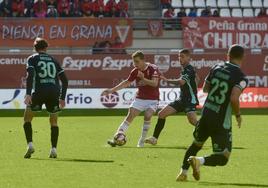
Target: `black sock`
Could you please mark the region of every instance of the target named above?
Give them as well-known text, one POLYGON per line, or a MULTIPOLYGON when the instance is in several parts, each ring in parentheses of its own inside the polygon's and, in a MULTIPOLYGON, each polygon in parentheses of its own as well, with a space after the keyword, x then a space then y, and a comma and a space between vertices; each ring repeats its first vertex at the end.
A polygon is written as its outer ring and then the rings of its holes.
POLYGON ((55 148, 57 147, 57 143, 59 134, 59 127, 57 126, 52 126, 51 129, 51 143, 52 147, 56 147, 55 148))
POLYGON ((159 136, 161 132, 164 127, 166 119, 162 119, 158 118, 158 120, 154 130, 153 136, 158 139, 159 136))
POLYGON ((203 147, 197 146, 197 145, 193 143, 187 150, 185 154, 183 162, 182 169, 187 170, 189 169, 190 165, 187 160, 189 160, 187 159, 191 156, 196 156, 197 152, 203 147))
POLYGON ((31 122, 25 122, 23 126, 24 128, 25 135, 26 137, 27 143, 32 142, 32 127, 31 122))
POLYGON ((217 154, 213 154, 207 157, 205 157, 205 161, 204 165, 207 166, 223 166, 227 164, 228 160, 224 155, 217 154))

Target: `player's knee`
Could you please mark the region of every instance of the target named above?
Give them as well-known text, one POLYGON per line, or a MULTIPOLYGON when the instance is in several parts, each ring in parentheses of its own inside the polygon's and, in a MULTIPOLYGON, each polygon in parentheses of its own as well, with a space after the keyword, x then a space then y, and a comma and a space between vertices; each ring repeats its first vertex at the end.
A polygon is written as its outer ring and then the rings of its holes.
POLYGON ((57 126, 57 117, 51 116, 49 120, 50 120, 50 125, 53 126, 57 126))
POLYGON ((193 145, 196 147, 201 149, 203 147, 204 143, 198 142, 194 141, 196 142, 193 142, 192 146, 193 145))
POLYGON ((167 116, 165 112, 161 111, 159 112, 158 113, 158 118, 163 119, 165 119, 167 116))
POLYGON ((144 121, 150 121, 152 117, 153 113, 145 113, 144 116, 144 121))
POLYGON ((197 120, 194 118, 188 118, 188 122, 193 125, 195 126, 197 124, 197 120))
POLYGON ((27 108, 26 109, 24 115, 24 122, 31 122, 33 118, 33 114, 31 110, 27 108))
POLYGON ((135 117, 136 116, 132 113, 130 111, 127 115, 127 116, 125 120, 130 123, 132 122, 135 117))

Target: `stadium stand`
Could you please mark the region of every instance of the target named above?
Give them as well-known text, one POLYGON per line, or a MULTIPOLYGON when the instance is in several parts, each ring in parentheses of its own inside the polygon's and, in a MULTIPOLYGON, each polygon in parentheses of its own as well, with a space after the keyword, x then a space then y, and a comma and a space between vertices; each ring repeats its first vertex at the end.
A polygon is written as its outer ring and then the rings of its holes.
POLYGON ((263 7, 268 8, 268 0, 263 0, 263 7))
POLYGON ((226 8, 222 8, 221 10, 220 8, 220 17, 230 17, 231 16, 230 9, 226 8))
MULTIPOLYGON (((175 18, 178 12, 179 12, 181 8, 185 8, 186 10, 186 15, 188 16, 190 9, 195 9, 197 12, 197 16, 202 16, 202 10, 206 9, 206 7, 211 7, 212 9, 211 13, 212 12, 211 16, 214 16, 214 10, 218 11, 220 16, 223 17, 240 17, 244 16, 247 17, 251 17, 258 16, 259 11, 260 13, 260 8, 264 7, 268 9, 268 0, 172 0, 171 4, 174 9, 175 14, 175 18)), ((162 15, 164 14, 163 13, 167 10, 162 10, 162 15)))
POLYGON ((245 0, 241 1, 241 5, 240 3, 241 8, 251 8, 252 6, 251 5, 251 1, 249 0, 245 0))
POLYGON ((254 17, 254 13, 253 9, 249 8, 245 8, 244 10, 243 8, 243 16, 246 17, 254 17))
POLYGON ((242 11, 240 8, 233 8, 232 11, 232 17, 242 17, 243 16, 242 11))
POLYGON ((206 2, 206 6, 215 7, 217 7, 217 1, 215 0, 207 0, 206 2))
POLYGON ((83 16, 90 17, 129 17, 128 8, 128 2, 125 0, 94 0, 96 1, 90 0, 57 0, 59 1, 53 0, 18 0, 14 1, 8 0, 2 0, 0 3, 0 16, 3 17, 79 17, 83 16))
POLYGON ((240 3, 239 0, 229 0, 229 7, 236 8, 240 7, 240 3))

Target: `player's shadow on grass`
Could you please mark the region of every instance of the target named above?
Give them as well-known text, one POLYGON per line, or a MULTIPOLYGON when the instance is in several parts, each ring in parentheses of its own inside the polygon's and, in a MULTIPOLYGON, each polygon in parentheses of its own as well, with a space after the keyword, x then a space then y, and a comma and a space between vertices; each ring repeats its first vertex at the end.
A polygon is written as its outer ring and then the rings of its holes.
POLYGON ((111 160, 100 160, 84 159, 80 159, 64 158, 51 159, 47 158, 31 158, 31 160, 46 160, 58 162, 73 162, 88 163, 112 163, 115 161, 111 160))
MULTIPOLYGON (((176 149, 185 150, 189 147, 185 146, 149 146, 149 145, 142 148, 143 149, 176 149)), ((241 147, 234 147, 231 149, 238 150, 245 149, 247 148, 241 147)), ((206 150, 212 149, 212 147, 210 146, 205 146, 201 149, 206 150)), ((122 146, 124 147, 120 147, 123 148, 138 148, 134 146, 122 146)), ((139 147, 138 149, 140 149, 139 147)))
POLYGON ((268 187, 268 185, 264 184, 260 184, 246 183, 227 183, 211 182, 201 182, 198 184, 206 186, 224 186, 228 185, 233 186, 250 187, 268 187))
POLYGON ((186 150, 187 148, 188 147, 182 146, 146 146, 142 148, 140 148, 132 146, 124 146, 121 148, 130 148, 145 149, 177 149, 186 150))

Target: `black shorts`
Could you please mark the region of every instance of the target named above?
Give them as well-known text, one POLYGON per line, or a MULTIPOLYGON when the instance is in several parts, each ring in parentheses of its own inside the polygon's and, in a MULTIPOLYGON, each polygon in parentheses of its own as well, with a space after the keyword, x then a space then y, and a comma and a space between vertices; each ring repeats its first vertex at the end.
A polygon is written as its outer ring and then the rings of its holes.
POLYGON ((185 102, 180 99, 178 100, 177 100, 169 104, 169 106, 170 106, 176 110, 178 112, 186 112, 184 113, 193 112, 191 111, 195 112, 196 110, 196 104, 188 103, 185 102))
POLYGON ((214 153, 221 153, 225 151, 227 149, 230 153, 232 149, 232 128, 226 129, 221 125, 219 125, 219 121, 203 116, 202 116, 195 129, 193 135, 196 143, 202 144, 203 143, 210 137, 211 137, 213 150, 214 153))
POLYGON ((58 91, 48 91, 44 92, 44 91, 42 92, 34 92, 32 95, 32 103, 30 106, 31 110, 34 111, 41 111, 42 109, 43 104, 45 104, 47 112, 52 113, 56 113, 62 110, 59 107, 59 95, 60 95, 58 91))

